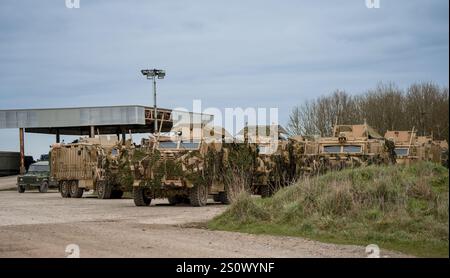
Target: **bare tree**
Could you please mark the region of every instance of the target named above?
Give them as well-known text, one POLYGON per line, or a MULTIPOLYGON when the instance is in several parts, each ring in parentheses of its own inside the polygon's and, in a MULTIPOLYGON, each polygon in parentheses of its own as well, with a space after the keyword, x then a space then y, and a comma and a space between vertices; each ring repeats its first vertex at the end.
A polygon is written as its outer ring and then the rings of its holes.
POLYGON ((449 88, 442 88, 430 82, 411 85, 405 92, 400 89, 393 83, 384 84, 380 82, 376 88, 355 96, 350 95, 344 91, 336 90, 330 95, 320 97, 314 100, 305 102, 292 110, 288 124, 288 129, 291 134, 311 135, 318 134, 325 136, 331 135, 332 128, 335 123, 342 124, 359 124, 365 120, 382 134, 389 130, 408 130, 414 127, 419 130, 419 134, 433 134, 436 139, 449 139, 449 88))

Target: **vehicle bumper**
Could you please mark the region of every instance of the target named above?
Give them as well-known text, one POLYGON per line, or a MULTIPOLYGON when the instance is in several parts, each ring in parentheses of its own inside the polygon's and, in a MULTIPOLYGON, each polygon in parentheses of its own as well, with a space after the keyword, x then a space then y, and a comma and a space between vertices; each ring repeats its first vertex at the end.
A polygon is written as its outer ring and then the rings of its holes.
POLYGON ((16 185, 20 186, 25 187, 38 187, 42 184, 40 183, 19 183, 16 185))

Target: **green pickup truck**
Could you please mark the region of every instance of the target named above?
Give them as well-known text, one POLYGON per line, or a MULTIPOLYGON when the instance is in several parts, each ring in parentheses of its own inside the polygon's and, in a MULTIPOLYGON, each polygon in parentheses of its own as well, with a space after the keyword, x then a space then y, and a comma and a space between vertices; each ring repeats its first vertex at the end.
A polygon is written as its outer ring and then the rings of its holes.
POLYGON ((30 165, 27 174, 18 176, 17 181, 18 193, 24 193, 26 189, 36 188, 37 187, 41 193, 47 192, 49 187, 52 187, 57 185, 55 181, 50 177, 50 169, 48 161, 41 161, 30 165))

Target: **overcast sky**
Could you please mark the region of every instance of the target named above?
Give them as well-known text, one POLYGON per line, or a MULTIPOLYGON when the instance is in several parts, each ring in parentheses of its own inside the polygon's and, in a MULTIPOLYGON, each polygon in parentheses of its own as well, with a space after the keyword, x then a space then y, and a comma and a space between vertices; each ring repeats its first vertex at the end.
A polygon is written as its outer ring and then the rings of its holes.
MULTIPOLYGON (((156 67, 167 70, 167 78, 159 83, 158 105, 168 108, 185 107, 191 110, 193 99, 201 99, 204 107, 278 107, 280 123, 285 124, 292 106, 341 88, 355 95, 373 87, 379 82, 396 82, 402 89, 413 82, 430 81, 449 87, 449 1, 445 0, 382 0, 380 9, 367 9, 365 0, 325 1, 215 1, 81 0, 81 9, 66 9, 65 0, 0 0, 0 109, 119 105, 126 104, 152 105, 151 86, 139 73, 142 68, 156 67)), ((46 152, 54 137, 27 134, 26 152, 35 156, 46 152)), ((18 130, 1 130, 0 150, 18 150, 18 130)))

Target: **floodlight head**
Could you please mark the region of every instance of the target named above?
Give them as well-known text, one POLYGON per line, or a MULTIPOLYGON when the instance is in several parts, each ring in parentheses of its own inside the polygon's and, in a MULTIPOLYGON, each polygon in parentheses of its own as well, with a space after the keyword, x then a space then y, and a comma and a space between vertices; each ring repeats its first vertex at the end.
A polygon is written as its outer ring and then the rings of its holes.
POLYGON ((165 71, 164 70, 154 69, 143 69, 145 70, 141 70, 141 73, 149 78, 155 77, 155 76, 159 79, 164 79, 165 75, 165 71))
POLYGON ((165 75, 166 74, 164 70, 157 70, 156 76, 157 74, 158 78, 159 79, 164 79, 165 75))
POLYGON ((146 69, 145 70, 141 70, 141 73, 146 76, 153 76, 153 71, 146 69))

